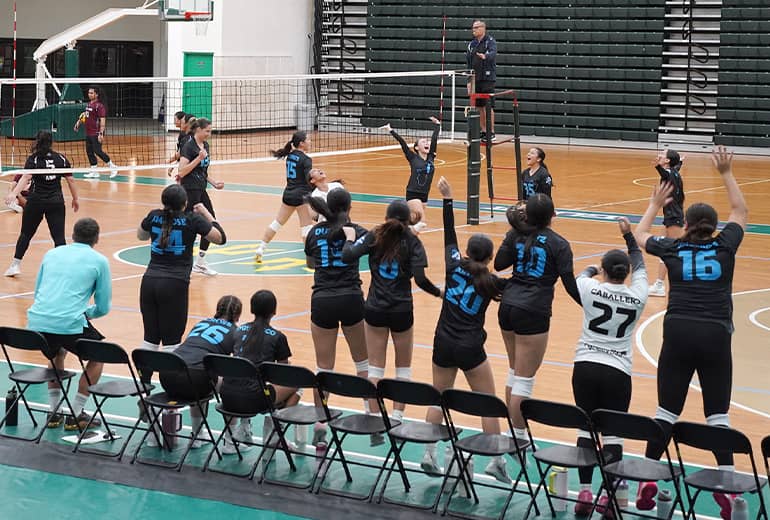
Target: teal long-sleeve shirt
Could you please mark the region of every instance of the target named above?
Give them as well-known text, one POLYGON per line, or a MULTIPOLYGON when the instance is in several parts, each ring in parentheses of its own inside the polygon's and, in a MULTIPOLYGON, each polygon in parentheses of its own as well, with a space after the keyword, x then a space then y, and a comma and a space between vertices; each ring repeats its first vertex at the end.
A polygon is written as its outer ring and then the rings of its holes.
POLYGON ((39 270, 36 282, 33 305, 27 310, 28 328, 35 331, 66 335, 82 333, 86 325, 86 318, 96 318, 106 315, 110 309, 112 292, 110 268, 107 258, 85 243, 74 243, 52 249, 45 254, 39 270), (94 303, 89 303, 93 295, 94 303))

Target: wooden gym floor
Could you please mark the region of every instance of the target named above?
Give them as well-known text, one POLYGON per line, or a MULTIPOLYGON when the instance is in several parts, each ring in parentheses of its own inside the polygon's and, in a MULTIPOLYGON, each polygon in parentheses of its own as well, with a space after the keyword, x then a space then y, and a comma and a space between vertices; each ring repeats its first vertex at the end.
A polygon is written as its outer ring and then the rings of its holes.
MULTIPOLYGON (((226 293, 240 296, 246 311, 251 293, 264 287, 275 292, 280 305, 273 325, 288 334, 294 363, 313 368, 315 364, 309 319, 311 276, 304 264, 297 221, 294 217, 278 234, 264 264, 256 270, 251 259, 253 244, 277 213, 284 176, 283 163, 277 161, 247 165, 211 167, 210 176, 227 183, 223 192, 210 191, 214 206, 231 242, 223 247, 212 246, 209 261, 224 274, 214 278, 192 275, 188 329, 198 320, 212 315, 218 298, 226 293)), ((770 384, 766 375, 770 369, 770 211, 766 201, 770 193, 770 159, 764 157, 736 156, 733 169, 749 204, 751 227, 739 251, 734 281, 736 333, 733 340, 734 374, 732 425, 748 434, 755 444, 770 431, 770 384)), ((657 175, 651 164, 656 154, 652 151, 556 146, 545 146, 548 165, 555 179, 554 199, 561 216, 554 221, 554 229, 571 242, 575 258, 575 273, 598 260, 607 249, 623 246, 614 217, 620 214, 638 218, 643 212, 657 175)), ((95 324, 108 338, 130 350, 139 346, 143 336, 137 296, 148 245, 136 240, 136 227, 149 210, 160 206, 160 191, 167 181, 164 170, 133 172, 123 170, 114 182, 87 180, 77 173, 81 205, 78 215, 68 210, 67 233, 79 215, 97 218, 103 231, 97 249, 111 259, 114 293, 112 311, 95 324)), ((353 220, 369 228, 382 221, 387 201, 402 196, 409 169, 399 149, 320 157, 313 164, 324 169, 330 179, 344 178, 348 190, 354 194, 353 220)), ((536 377, 535 397, 572 401, 570 380, 574 347, 581 331, 582 313, 561 288, 557 289, 546 361, 536 377)), ((631 412, 653 415, 656 407, 655 361, 659 350, 665 298, 650 298, 637 330, 631 412)), ((20 277, 0 279, 0 311, 5 325, 26 326, 26 310, 32 302, 36 272, 43 254, 52 246, 46 226, 42 224, 23 262, 20 277)), ((683 174, 688 203, 703 201, 714 205, 723 219, 728 215, 725 192, 707 154, 687 153, 683 174)), ((417 290, 415 294, 415 341, 413 379, 431 382, 431 341, 441 301, 417 290)), ((458 202, 466 199, 466 152, 462 142, 439 144, 436 173, 450 179, 458 202)), ((435 283, 443 283, 443 251, 439 191, 434 188, 427 221, 430 228, 420 236, 429 254, 429 275, 435 283)), ((496 319, 497 306, 492 304, 487 316, 487 352, 493 367, 498 394, 502 396, 508 363, 496 319)), ((485 232, 499 245, 508 227, 503 220, 488 221, 488 203, 482 205, 482 226, 465 226, 465 211, 455 210, 461 244, 473 233, 485 232)), ((6 262, 11 263, 21 216, 5 210, 0 217, 0 247, 6 262)), ((692 389, 682 418, 703 421, 700 393, 692 389)), ((495 179, 496 194, 515 196, 515 176, 500 170, 495 179)), ((353 368, 344 340, 339 338, 336 369, 352 373, 353 368)), ((495 163, 513 166, 513 145, 496 146, 495 163)), ((647 256, 648 273, 654 278, 658 261, 647 256)), ((553 431, 552 439, 572 442, 574 437, 553 431)), ((42 363, 42 357, 32 356, 18 360, 42 363)), ((392 354, 386 374, 393 375, 392 354)), ((370 275, 361 273, 366 288, 370 275)), ((710 463, 712 458, 701 456, 700 462, 710 463)), ((77 362, 69 358, 68 365, 75 368, 77 362)), ((461 376, 457 386, 466 387, 461 376)), ((482 196, 487 184, 482 180, 482 196)))

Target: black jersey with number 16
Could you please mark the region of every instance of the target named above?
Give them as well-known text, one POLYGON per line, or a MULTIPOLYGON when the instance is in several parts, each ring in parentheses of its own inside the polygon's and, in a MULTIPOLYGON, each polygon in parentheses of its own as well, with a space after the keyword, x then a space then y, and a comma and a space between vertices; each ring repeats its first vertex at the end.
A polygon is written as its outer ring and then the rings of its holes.
POLYGON ((703 241, 686 242, 682 240, 663 237, 650 237, 645 245, 646 250, 649 254, 660 257, 667 267, 671 287, 666 316, 721 323, 732 332, 732 285, 735 263, 735 255, 744 235, 744 230, 737 224, 730 221, 716 237, 703 241))

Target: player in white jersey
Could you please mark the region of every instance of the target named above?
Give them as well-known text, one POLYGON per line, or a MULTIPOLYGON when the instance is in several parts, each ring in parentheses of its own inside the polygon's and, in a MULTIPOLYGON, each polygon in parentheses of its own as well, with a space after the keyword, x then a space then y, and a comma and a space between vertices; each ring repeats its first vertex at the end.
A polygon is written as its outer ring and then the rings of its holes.
MULTIPOLYGON (((328 193, 335 189, 345 189, 344 184, 342 180, 328 181, 326 174, 324 171, 318 168, 314 168, 309 172, 310 183, 315 189, 311 192, 310 196, 320 198, 325 201, 327 200, 328 193)), ((311 207, 311 217, 317 222, 323 222, 325 219, 321 214, 315 214, 311 207)))
MULTIPOLYGON (((589 266, 576 279, 584 312, 583 329, 577 346, 572 379, 573 392, 576 404, 589 414, 594 410, 601 408, 627 412, 629 407, 631 395, 632 337, 635 325, 643 310, 648 296, 648 281, 642 254, 633 236, 628 219, 624 217, 619 220, 619 227, 628 248, 628 254, 618 249, 609 250, 602 258, 601 267, 589 266), (624 282, 632 272, 629 286, 624 282), (601 275, 601 280, 597 279, 595 275, 601 275)), ((579 468, 581 488, 575 510, 576 516, 586 516, 591 513, 593 497, 591 487, 593 468, 579 468)), ((622 458, 622 439, 608 436, 604 438, 604 448, 613 461, 622 458)), ((591 448, 592 442, 588 432, 579 431, 577 446, 591 448)), ((607 498, 602 496, 597 509, 601 511, 607 507, 607 498)))

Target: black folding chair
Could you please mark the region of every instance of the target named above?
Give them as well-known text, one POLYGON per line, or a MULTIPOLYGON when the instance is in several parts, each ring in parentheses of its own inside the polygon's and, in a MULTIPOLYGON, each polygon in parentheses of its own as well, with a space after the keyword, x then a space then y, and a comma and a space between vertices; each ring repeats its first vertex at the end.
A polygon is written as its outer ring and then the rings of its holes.
MULTIPOLYGON (((332 372, 322 372, 317 375, 320 393, 324 396, 323 405, 327 415, 327 421, 332 437, 331 456, 328 449, 321 461, 320 469, 316 477, 317 482, 316 493, 320 492, 331 465, 337 460, 342 464, 348 482, 353 482, 349 465, 353 465, 374 468, 379 470, 375 481, 367 495, 348 493, 336 490, 323 490, 325 493, 354 499, 371 501, 385 467, 347 460, 342 449, 342 443, 348 435, 362 435, 383 434, 389 429, 381 415, 374 415, 358 413, 332 418, 326 393, 347 397, 362 399, 377 399, 377 390, 374 384, 367 379, 351 375, 332 372)), ((399 421, 389 420, 390 427, 400 425, 399 421)), ((403 467, 398 468, 403 472, 403 467)))
POLYGON ((404 467, 401 457, 401 451, 407 442, 422 444, 433 443, 451 440, 451 434, 448 427, 442 424, 435 424, 415 421, 403 422, 395 427, 391 427, 384 399, 413 406, 434 407, 441 407, 441 393, 433 386, 422 383, 393 379, 381 379, 377 385, 378 400, 382 415, 388 429, 387 433, 389 437, 391 447, 383 464, 383 468, 387 465, 389 458, 393 454, 393 460, 388 469, 378 499, 378 503, 384 501, 418 509, 430 509, 435 511, 441 498, 440 491, 432 504, 425 506, 392 500, 384 497, 389 480, 397 465, 404 485, 405 492, 409 492, 410 488, 407 472, 411 471, 424 474, 423 470, 411 470, 404 467))
MULTIPOLYGON (((141 409, 145 409, 144 396, 150 393, 154 387, 150 385, 140 385, 126 351, 117 344, 95 340, 81 339, 75 343, 75 350, 89 386, 88 390, 93 398, 96 408, 83 432, 79 435, 78 440, 73 449, 73 453, 79 451, 87 453, 111 457, 117 457, 120 461, 132 437, 140 425, 141 418, 137 419, 133 425, 129 427, 121 425, 110 425, 105 416, 102 409, 106 401, 111 398, 139 397, 141 409), (87 449, 80 448, 82 441, 90 434, 89 429, 97 414, 101 418, 101 422, 105 429, 107 437, 111 443, 116 439, 110 426, 118 426, 130 428, 130 432, 118 453, 101 450, 87 449), (116 364, 128 366, 130 380, 114 380, 93 384, 86 371, 84 361, 92 361, 107 364, 116 364)), ((157 434, 153 432, 159 442, 157 434)))
MULTIPOLYGON (((131 463, 139 462, 145 464, 175 469, 180 472, 184 462, 204 426, 209 435, 209 439, 200 439, 207 442, 214 442, 214 437, 208 423, 204 406, 214 395, 213 385, 211 389, 206 395, 198 395, 192 400, 180 400, 170 397, 165 391, 149 395, 144 399, 150 422, 134 453, 131 463), (171 446, 168 437, 184 438, 189 440, 181 457, 177 463, 168 463, 164 461, 140 458, 139 453, 150 431, 155 431, 156 426, 160 430, 162 441, 161 448, 171 446), (197 408, 202 418, 201 426, 194 430, 190 436, 178 434, 169 434, 160 427, 161 410, 179 410, 188 406, 197 408)), ((132 359, 137 369, 141 372, 148 370, 160 374, 167 373, 186 377, 190 388, 194 388, 187 364, 184 360, 175 353, 142 349, 132 350, 132 359)), ((214 449, 220 455, 215 445, 214 449)))
POLYGON ((689 503, 689 509, 685 516, 685 520, 691 516, 695 519, 695 505, 699 494, 703 491, 731 494, 757 493, 760 505, 756 519, 763 517, 767 520, 768 515, 761 489, 767 484, 767 480, 759 477, 750 440, 741 432, 732 428, 687 422, 678 422, 673 425, 673 438, 680 469, 684 477, 685 489, 689 503), (703 450, 720 453, 745 454, 751 462, 752 474, 747 474, 716 469, 701 469, 687 476, 681 455, 680 444, 703 450), (695 494, 691 496, 690 488, 695 488, 695 494))
MULTIPOLYGON (((604 409, 597 409, 592 413, 591 418, 599 447, 600 469, 604 474, 604 482, 609 483, 622 480, 638 482, 658 481, 673 482, 675 495, 672 509, 666 518, 672 519, 677 503, 680 507, 684 517, 686 513, 684 502, 681 495, 679 481, 682 471, 672 463, 665 433, 657 421, 649 417, 604 409), (624 458, 618 461, 608 461, 602 448, 603 442, 598 435, 616 437, 666 445, 665 451, 666 463, 644 458, 624 458)), ((614 505, 618 518, 622 518, 622 512, 628 512, 620 509, 616 496, 617 485, 611 485, 609 494, 614 505)), ((659 518, 659 516, 632 511, 634 517, 659 518)))
POLYGON ((761 447, 765 468, 768 479, 770 479, 770 434, 762 439, 761 443, 761 447))
MULTIPOLYGON (((296 472, 296 466, 293 460, 292 453, 298 453, 290 450, 285 440, 285 434, 290 426, 299 427, 311 426, 317 422, 325 423, 329 420, 338 418, 343 413, 338 410, 328 410, 323 407, 308 406, 299 404, 294 406, 279 409, 275 409, 270 401, 270 414, 275 428, 269 439, 263 439, 263 444, 269 448, 268 440, 272 440, 272 435, 279 435, 279 446, 286 456, 292 472, 296 472)), ((315 374, 306 368, 282 363, 264 362, 259 365, 260 374, 263 385, 270 383, 281 386, 315 390, 318 390, 318 381, 315 374)), ((309 484, 300 484, 287 481, 271 480, 266 478, 267 469, 275 454, 275 450, 267 449, 268 456, 264 463, 260 483, 264 482, 302 489, 308 489, 312 492, 319 470, 315 471, 309 484)), ((257 462, 266 454, 264 448, 257 462)), ((252 478, 257 466, 255 465, 251 477, 252 478)), ((321 465, 319 460, 318 467, 320 471, 321 465)))
MULTIPOLYGON (((521 411, 526 423, 526 427, 532 448, 532 454, 541 477, 525 516, 527 518, 533 505, 536 505, 536 499, 540 489, 544 489, 552 517, 556 516, 552 501, 552 495, 545 484, 549 470, 554 466, 568 468, 587 468, 600 466, 596 448, 596 436, 590 420, 586 413, 580 408, 573 405, 533 399, 525 399, 521 404, 521 411), (585 431, 589 433, 593 445, 590 449, 576 446, 559 445, 538 449, 531 431, 530 422, 543 424, 554 427, 585 431)), ((602 489, 609 489, 607 484, 602 478, 602 484, 592 504, 592 512, 596 507, 602 489)), ((580 501, 572 498, 558 496, 560 500, 576 503, 580 501)))
POLYGON ((454 454, 445 471, 442 489, 447 485, 451 469, 455 463, 459 464, 459 476, 452 485, 442 515, 448 514, 464 518, 477 518, 472 516, 462 515, 449 510, 455 489, 461 481, 473 498, 476 505, 480 503, 475 489, 475 485, 508 491, 508 495, 499 517, 503 519, 515 493, 527 494, 534 501, 531 483, 526 471, 525 451, 529 444, 516 439, 508 413, 508 409, 504 402, 495 396, 488 394, 452 389, 442 392, 442 400, 445 419, 450 431, 454 454), (468 470, 469 461, 473 455, 492 456, 508 455, 519 464, 519 470, 511 487, 504 487, 499 485, 473 482, 473 477, 468 470), (511 435, 481 433, 461 438, 459 437, 460 429, 455 426, 451 414, 451 410, 476 417, 499 418, 505 420, 511 435), (526 490, 519 490, 519 484, 523 477, 526 484, 526 490))
MULTIPOLYGON (((248 359, 223 355, 210 354, 205 356, 203 360, 204 366, 213 380, 220 378, 237 378, 257 381, 260 393, 264 394, 264 388, 260 380, 259 368, 248 359)), ((259 459, 254 463, 254 467, 245 473, 239 474, 209 468, 210 461, 227 432, 232 440, 233 433, 229 422, 235 418, 250 418, 256 414, 245 414, 227 410, 223 403, 218 403, 215 408, 222 416, 225 424, 224 428, 214 442, 214 447, 210 452, 202 469, 204 472, 210 469, 211 471, 235 476, 252 478, 258 463, 259 459)), ((239 461, 244 459, 238 444, 244 444, 248 446, 260 446, 256 443, 247 441, 233 442, 239 461)), ((269 408, 265 408, 264 413, 269 413, 269 408)), ((264 439, 262 444, 267 445, 264 439)))
MULTIPOLYGON (((33 409, 29 404, 26 398, 25 393, 31 386, 56 382, 62 390, 62 397, 56 405, 56 410, 65 402, 72 416, 76 417, 68 397, 71 380, 77 373, 67 370, 58 370, 51 368, 35 368, 20 370, 15 369, 8 353, 8 347, 20 350, 40 352, 52 363, 58 352, 49 346, 44 336, 37 332, 31 330, 8 327, 0 327, 0 343, 10 371, 8 377, 17 388, 19 396, 35 428, 39 427, 32 411, 45 411, 41 409, 33 409)), ((32 438, 10 435, 0 432, 0 436, 12 438, 39 443, 48 425, 44 423, 38 434, 32 438)), ((8 411, 0 422, 0 430, 5 423, 8 415, 8 411)))

